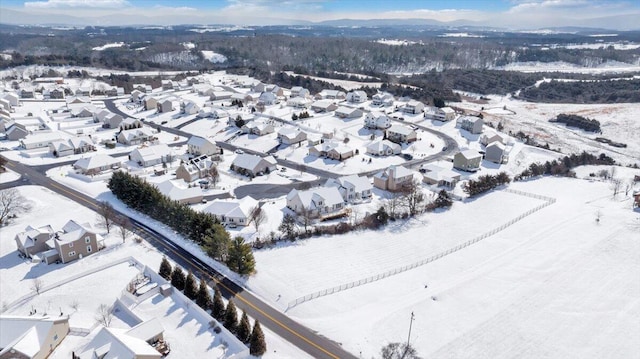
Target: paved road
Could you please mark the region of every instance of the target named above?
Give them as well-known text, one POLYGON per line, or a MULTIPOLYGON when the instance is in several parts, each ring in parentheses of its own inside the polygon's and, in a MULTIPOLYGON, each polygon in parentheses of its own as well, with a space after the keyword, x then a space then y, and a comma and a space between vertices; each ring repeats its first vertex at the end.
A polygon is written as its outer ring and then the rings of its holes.
MULTIPOLYGON (((135 232, 144 237, 159 250, 188 270, 190 269, 195 273, 207 273, 213 285, 217 285, 226 298, 233 298, 238 308, 246 311, 248 315, 258 320, 266 327, 315 358, 357 358, 343 349, 338 344, 312 331, 306 327, 294 321, 244 289, 192 255, 173 242, 144 223, 131 219, 135 232)), ((43 186, 80 204, 92 210, 96 210, 99 202, 93 198, 59 184, 42 174, 38 170, 14 161, 8 161, 7 167, 16 172, 21 174, 26 181, 17 181, 22 184, 30 184, 43 186)))

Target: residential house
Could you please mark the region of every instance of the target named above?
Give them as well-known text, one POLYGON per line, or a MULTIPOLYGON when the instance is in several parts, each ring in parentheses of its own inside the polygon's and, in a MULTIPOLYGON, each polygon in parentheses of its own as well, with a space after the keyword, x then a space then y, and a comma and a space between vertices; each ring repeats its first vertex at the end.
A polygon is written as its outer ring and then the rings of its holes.
POLYGON ((148 167, 164 163, 170 163, 174 158, 173 152, 170 147, 165 144, 157 144, 147 147, 137 148, 129 154, 129 159, 132 161, 143 167, 148 167))
MULTIPOLYGON (((140 120, 136 118, 130 117, 127 118, 122 120, 121 121, 117 127, 118 127, 120 131, 124 131, 143 128, 143 122, 140 120)), ((114 122, 114 124, 117 120, 117 117, 114 122)))
POLYGON ((245 124, 241 129, 243 133, 248 133, 253 134, 258 136, 262 136, 268 134, 273 133, 275 129, 271 124, 261 120, 255 120, 257 121, 252 121, 245 124))
POLYGON ((47 243, 51 238, 54 233, 53 228, 49 225, 36 228, 29 226, 27 226, 24 231, 17 234, 14 239, 16 243, 18 251, 28 257, 32 257, 38 254, 51 249, 52 247, 47 243))
MULTIPOLYGON (((265 87, 264 92, 268 92, 273 93, 276 97, 280 97, 284 96, 284 88, 283 90, 280 86, 273 84, 267 84, 265 87)), ((260 92, 262 91, 258 91, 254 90, 254 92, 260 92)))
POLYGON ((278 139, 281 143, 286 145, 290 145, 303 142, 307 139, 307 133, 301 130, 300 128, 291 126, 285 126, 280 128, 277 134, 278 139))
POLYGON ((485 146, 486 146, 493 142, 499 142, 503 144, 507 144, 505 139, 502 135, 495 133, 491 132, 493 133, 489 133, 483 134, 480 138, 480 143, 485 146))
POLYGON ((369 144, 366 148, 366 153, 378 156, 384 156, 395 155, 400 154, 402 149, 400 145, 385 139, 381 139, 379 140, 375 140, 369 144))
POLYGON ((292 189, 286 197, 287 203, 287 207, 299 215, 306 215, 312 217, 323 217, 337 214, 345 208, 345 202, 337 187, 321 187, 303 191, 301 190, 292 189))
POLYGON ((327 99, 323 99, 313 102, 311 105, 311 110, 312 110, 317 113, 324 113, 334 111, 338 108, 338 105, 332 100, 327 99))
POLYGON ((342 161, 349 158, 354 156, 354 152, 352 148, 338 141, 331 140, 314 146, 309 148, 309 155, 313 155, 319 157, 324 157, 336 160, 342 161))
POLYGON ((242 102, 243 104, 247 104, 254 101, 254 99, 257 99, 260 95, 249 94, 239 93, 233 93, 229 99, 234 100, 242 102))
POLYGON ((89 97, 83 96, 74 96, 66 98, 66 104, 68 108, 81 107, 83 107, 91 104, 91 100, 89 97))
POLYGON ((298 97, 303 98, 307 98, 311 95, 308 89, 299 86, 295 86, 291 88, 291 91, 290 98, 294 98, 298 97))
MULTIPOLYGON (((20 146, 23 148, 28 150, 31 149, 43 148, 48 147, 50 143, 64 139, 57 133, 40 133, 36 134, 30 135, 20 141, 20 146)), ((15 127, 15 125, 11 127, 15 127)))
POLYGON ((160 359, 164 357, 153 345, 164 339, 163 335, 164 329, 157 317, 143 322, 129 329, 125 329, 108 327, 100 327, 97 332, 88 342, 78 349, 74 351, 74 359, 160 359))
POLYGON ((7 100, 12 105, 10 106, 15 107, 19 105, 19 97, 17 94, 10 92, 0 93, 0 98, 7 100))
POLYGON ((413 171, 401 166, 393 165, 373 176, 373 186, 383 190, 394 191, 398 191, 410 184, 413 179, 413 171))
POLYGON ((414 100, 409 100, 405 105, 401 107, 401 111, 405 113, 412 114, 418 114, 423 112, 425 106, 422 102, 414 100))
POLYGON ((157 102, 157 111, 160 113, 165 113, 170 112, 175 110, 176 106, 174 106, 176 102, 175 100, 171 99, 165 99, 157 102))
POLYGON ((271 92, 262 92, 258 99, 258 103, 262 104, 266 106, 275 105, 278 101, 276 94, 275 94, 271 92))
POLYGON ((378 112, 369 112, 365 117, 364 127, 370 129, 386 129, 391 126, 391 122, 389 118, 386 114, 378 112))
POLYGON ((409 143, 413 142, 417 140, 417 135, 416 131, 408 127, 400 125, 393 125, 386 130, 386 138, 392 142, 401 143, 409 143))
POLYGON ((69 139, 52 141, 48 146, 51 154, 56 157, 63 157, 75 154, 78 154, 96 150, 94 141, 90 137, 86 136, 79 137, 74 137, 69 139))
POLYGON ((182 102, 181 105, 181 113, 188 115, 191 115, 198 114, 200 110, 200 107, 195 103, 191 101, 186 101, 188 102, 182 102))
POLYGON ((91 96, 93 91, 91 87, 89 86, 80 86, 77 90, 76 88, 75 95, 78 96, 84 96, 89 97, 91 96))
POLYGON ((93 117, 93 121, 96 123, 104 122, 105 117, 113 113, 108 110, 104 109, 102 109, 94 112, 92 116, 93 117))
POLYGON ((209 96, 211 101, 224 100, 231 99, 234 93, 233 92, 225 91, 212 91, 210 95, 209 96))
POLYGON ((143 99, 143 101, 144 109, 147 110, 157 109, 158 107, 158 101, 155 97, 151 96, 145 96, 143 99))
POLYGON ((128 130, 124 130, 120 132, 117 136, 117 142, 126 145, 136 145, 141 144, 148 141, 152 141, 155 139, 154 134, 151 129, 144 127, 140 128, 136 128, 128 130))
POLYGON ((80 107, 80 106, 72 108, 70 112, 71 116, 75 118, 85 118, 89 117, 93 118, 93 114, 97 111, 98 111, 96 107, 92 105, 86 105, 88 106, 84 106, 80 107))
POLYGON ((188 183, 192 182, 196 180, 206 178, 210 176, 211 170, 212 168, 217 167, 215 163, 210 157, 206 155, 202 155, 191 159, 187 161, 180 164, 176 171, 176 178, 181 179, 188 183))
POLYGON ((26 138, 29 133, 29 132, 23 124, 16 123, 13 123, 6 129, 5 133, 7 137, 8 140, 12 141, 21 140, 25 138, 26 138))
POLYGON ((457 182, 460 181, 461 175, 453 170, 436 165, 430 164, 423 167, 423 182, 431 185, 435 185, 439 187, 446 187, 451 189, 454 188, 457 182))
POLYGON ((162 90, 170 90, 174 89, 174 81, 168 80, 162 80, 161 83, 162 90))
POLYGON ((336 90, 325 90, 327 89, 323 90, 315 96, 317 100, 318 99, 339 100, 344 100, 346 97, 346 93, 342 91, 336 90))
POLYGON ((372 190, 373 186, 368 178, 364 176, 352 175, 345 176, 334 179, 332 178, 327 180, 324 187, 337 187, 344 201, 350 203, 364 201, 372 198, 372 190))
POLYGON ((385 107, 389 107, 393 105, 394 99, 393 95, 390 94, 385 92, 380 92, 372 96, 372 106, 385 107))
POLYGON ((254 177, 260 175, 269 173, 277 169, 277 162, 273 156, 262 157, 250 154, 238 154, 231 164, 230 169, 245 176, 254 177))
POLYGON ((297 97, 292 97, 286 102, 287 106, 299 109, 305 109, 311 106, 312 102, 309 98, 297 97))
POLYGON ((186 187, 180 186, 173 181, 169 180, 162 182, 155 185, 158 190, 164 195, 171 199, 180 203, 187 204, 193 204, 202 202, 203 198, 202 190, 198 187, 186 187))
POLYGON ((12 118, 8 116, 0 115, 0 133, 6 133, 9 128, 15 124, 15 122, 12 118))
POLYGON ((215 142, 206 138, 198 136, 192 136, 187 142, 187 153, 194 156, 209 155, 220 154, 220 149, 215 143, 215 142))
POLYGON ((346 101, 352 103, 362 103, 367 101, 368 99, 366 92, 359 90, 357 91, 352 91, 347 94, 346 95, 346 101))
POLYGON ((121 161, 108 155, 102 154, 94 154, 93 156, 89 157, 82 158, 78 160, 73 164, 73 168, 82 174, 87 176, 92 175, 96 175, 108 170, 115 169, 119 168, 121 165, 121 161))
POLYGON ((335 111, 335 116, 341 118, 357 118, 362 117, 363 113, 363 111, 357 108, 353 108, 344 106, 339 106, 335 111))
POLYGON ((48 97, 51 99, 64 99, 65 97, 65 93, 64 89, 60 88, 54 88, 48 91, 48 97))
POLYGON ((133 84, 133 89, 136 90, 140 91, 142 93, 150 93, 152 92, 152 88, 150 85, 142 84, 133 84))
POLYGON ((105 95, 109 97, 113 97, 124 96, 125 92, 124 88, 122 87, 117 87, 113 86, 105 90, 105 95))
POLYGON ((483 129, 483 119, 478 117, 472 116, 462 116, 457 119, 457 124, 460 128, 469 132, 473 134, 478 134, 482 133, 483 129))
POLYGON ((471 172, 477 172, 480 168, 480 164, 482 160, 482 155, 478 152, 474 150, 466 150, 458 152, 454 156, 453 168, 464 171, 471 172))
POLYGON ((436 107, 430 107, 425 110, 425 117, 434 120, 445 122, 447 122, 455 119, 456 114, 454 110, 450 107, 444 107, 440 108, 436 107))
POLYGON ((140 102, 144 95, 144 93, 138 90, 132 90, 130 94, 130 101, 136 103, 140 102))
POLYGON ((30 99, 35 97, 35 91, 34 89, 30 87, 27 87, 20 90, 20 97, 30 99))
POLYGON ((18 316, 0 315, 0 358, 15 359, 43 359, 48 358, 51 354, 66 337, 70 329, 68 316, 43 316, 38 313, 38 315, 30 316, 18 316))
POLYGON ((57 259, 63 263, 67 263, 74 260, 81 259, 96 252, 101 249, 103 239, 91 229, 89 224, 82 225, 70 219, 63 227, 63 231, 55 233, 53 237, 54 247, 58 255, 57 259))
POLYGON ((506 148, 504 144, 498 141, 493 141, 486 146, 484 159, 488 161, 493 162, 499 164, 506 163, 508 159, 507 153, 506 152, 506 148))
POLYGON ((248 226, 251 222, 251 212, 260 204, 249 195, 238 200, 214 200, 208 207, 204 209, 204 212, 210 214, 224 225, 239 226, 248 226))

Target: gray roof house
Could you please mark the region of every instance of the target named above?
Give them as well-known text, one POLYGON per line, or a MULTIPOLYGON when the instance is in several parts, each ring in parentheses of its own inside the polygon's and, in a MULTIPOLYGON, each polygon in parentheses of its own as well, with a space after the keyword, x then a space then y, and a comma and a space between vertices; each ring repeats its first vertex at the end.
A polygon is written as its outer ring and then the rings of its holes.
POLYGON ((54 232, 53 228, 49 225, 36 228, 29 226, 26 227, 24 232, 18 233, 14 238, 19 252, 29 257, 48 250, 52 248, 47 242, 49 241, 54 232))
POLYGON ((250 177, 254 177, 262 174, 269 173, 277 169, 277 162, 273 156, 262 157, 250 154, 238 154, 231 164, 230 169, 236 172, 250 177))
POLYGON ((482 160, 482 155, 478 152, 474 150, 465 150, 455 154, 454 157, 453 167, 456 169, 465 171, 470 172, 477 172, 480 168, 480 164, 482 160))
POLYGON ((506 153, 506 149, 505 145, 498 141, 493 141, 486 146, 485 151, 485 160, 499 164, 506 163, 508 158, 506 153))

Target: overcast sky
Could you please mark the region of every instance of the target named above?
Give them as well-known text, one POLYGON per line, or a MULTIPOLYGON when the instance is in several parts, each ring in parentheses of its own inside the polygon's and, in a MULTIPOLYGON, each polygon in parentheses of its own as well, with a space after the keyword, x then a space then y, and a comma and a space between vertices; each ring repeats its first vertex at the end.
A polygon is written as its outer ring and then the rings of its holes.
MULTIPOLYGON (((215 24, 220 23, 250 25, 286 24, 301 20, 314 22, 326 20, 345 19, 393 19, 422 18, 442 21, 469 20, 500 27, 523 28, 535 28, 555 26, 583 26, 593 19, 624 17, 634 19, 636 23, 640 23, 640 0, 418 0, 190 0, 0 0, 0 11, 4 8, 32 15, 46 15, 53 22, 66 15, 85 18, 109 16, 113 20, 112 24, 139 23, 154 23, 161 25, 188 23, 215 24)), ((594 22, 595 25, 614 29, 624 27, 614 19, 607 22, 594 22)), ((0 22, 15 22, 2 16, 0 12, 0 22)))

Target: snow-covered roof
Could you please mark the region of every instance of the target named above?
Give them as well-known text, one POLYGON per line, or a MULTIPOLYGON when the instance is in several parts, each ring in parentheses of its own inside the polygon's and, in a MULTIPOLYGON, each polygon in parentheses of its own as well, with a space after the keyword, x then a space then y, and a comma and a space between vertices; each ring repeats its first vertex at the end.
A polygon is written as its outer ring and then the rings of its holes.
POLYGON ((32 247, 35 243, 33 239, 42 234, 52 235, 54 232, 53 228, 49 225, 43 226, 38 228, 34 228, 30 226, 27 227, 24 232, 20 232, 15 236, 24 248, 32 247))
MULTIPOLYGON (((10 355, 10 351, 13 349, 26 355, 32 357, 39 353, 46 340, 51 329, 56 322, 64 321, 68 321, 68 317, 59 318, 41 317, 24 317, 0 315, 0 356, 10 355)), ((48 351, 50 348, 43 348, 48 351)))
POLYGON ((252 170, 256 168, 263 158, 259 156, 250 154, 238 154, 233 161, 233 165, 237 167, 252 170))
POLYGON ((386 140, 375 140, 368 145, 367 146, 367 151, 375 153, 379 153, 384 151, 387 148, 391 148, 394 153, 400 151, 402 147, 398 144, 391 141, 384 139, 386 140))
POLYGON ((136 151, 137 155, 143 160, 149 160, 167 156, 172 154, 172 150, 168 145, 164 144, 156 144, 156 145, 140 148, 135 149, 132 153, 132 157, 136 151))
POLYGON ((223 216, 237 218, 248 218, 252 209, 258 204, 258 201, 251 197, 247 196, 239 200, 215 200, 204 210, 206 213, 210 213, 217 216, 223 216))
POLYGON ((400 125, 393 125, 387 129, 388 132, 397 133, 406 136, 410 135, 414 130, 408 127, 400 125))
POLYGON ((134 358, 138 356, 142 356, 156 358, 161 358, 161 354, 156 349, 149 345, 146 341, 127 334, 127 330, 116 328, 110 328, 102 327, 92 340, 76 353, 80 359, 92 359, 98 357, 102 359, 115 359, 134 358))
POLYGON ((362 192, 367 190, 371 190, 373 186, 368 178, 364 176, 352 175, 345 176, 334 179, 329 179, 326 184, 329 186, 333 186, 337 184, 343 187, 353 187, 355 192, 362 192))
POLYGON ((147 341, 163 333, 164 329, 159 319, 157 318, 153 318, 137 325, 127 331, 126 334, 133 337, 146 341, 147 341))
POLYGON ((187 145, 191 145, 199 148, 203 146, 208 144, 212 145, 216 145, 213 142, 203 137, 197 136, 193 136, 188 140, 187 145))
POLYGON ((287 200, 290 200, 297 196, 298 196, 302 205, 306 208, 313 210, 317 208, 328 206, 335 206, 333 205, 345 203, 337 187, 320 187, 308 190, 302 191, 294 189, 287 195, 287 200), (322 204, 318 203, 322 202, 322 204))
POLYGON ((166 196, 173 200, 177 201, 195 198, 202 196, 202 190, 198 187, 185 188, 177 185, 171 180, 169 180, 156 184, 156 186, 161 193, 166 196))
POLYGON ((477 158, 482 156, 478 151, 470 149, 469 149, 458 152, 467 159, 477 158))

